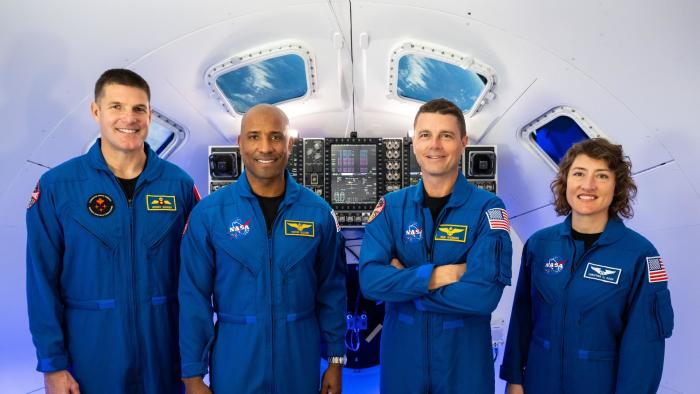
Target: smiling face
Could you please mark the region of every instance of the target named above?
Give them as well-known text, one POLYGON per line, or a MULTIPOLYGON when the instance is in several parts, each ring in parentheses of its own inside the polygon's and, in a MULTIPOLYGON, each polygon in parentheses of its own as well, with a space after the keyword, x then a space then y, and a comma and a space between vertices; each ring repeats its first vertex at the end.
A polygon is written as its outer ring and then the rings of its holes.
POLYGON ((284 191, 284 171, 286 167, 292 142, 288 135, 288 121, 283 112, 275 107, 266 105, 262 105, 251 108, 242 119, 241 132, 238 138, 241 154, 248 180, 254 192, 262 196, 275 196, 278 191, 284 191))
POLYGON ((609 210, 615 191, 615 175, 604 160, 594 159, 584 154, 579 154, 574 160, 567 174, 566 199, 571 208, 573 221, 585 220, 590 223, 604 224, 608 221, 609 210))
POLYGON ((91 104, 91 112, 94 119, 99 124, 101 140, 101 148, 105 156, 112 156, 119 153, 139 153, 143 150, 144 142, 147 136, 151 118, 151 112, 147 93, 140 88, 118 84, 109 84, 103 87, 101 96, 91 104))
POLYGON ((419 114, 415 122, 414 128, 413 147, 417 161, 421 169, 423 177, 441 178, 457 176, 459 162, 467 142, 467 136, 460 137, 461 131, 456 117, 450 114, 430 113, 425 112, 419 114))

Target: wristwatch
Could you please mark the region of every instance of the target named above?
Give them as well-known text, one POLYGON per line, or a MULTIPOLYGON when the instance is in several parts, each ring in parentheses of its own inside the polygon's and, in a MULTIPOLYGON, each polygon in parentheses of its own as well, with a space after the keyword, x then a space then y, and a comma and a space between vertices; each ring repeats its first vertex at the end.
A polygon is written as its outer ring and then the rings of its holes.
POLYGON ((345 366, 347 361, 347 357, 344 355, 342 356, 329 356, 327 360, 329 364, 339 364, 343 366, 345 366))

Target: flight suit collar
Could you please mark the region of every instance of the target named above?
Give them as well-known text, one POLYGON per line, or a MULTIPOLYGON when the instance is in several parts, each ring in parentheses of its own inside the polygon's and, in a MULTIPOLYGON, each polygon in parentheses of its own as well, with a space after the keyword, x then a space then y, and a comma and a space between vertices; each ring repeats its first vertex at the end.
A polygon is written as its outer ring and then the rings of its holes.
MULTIPOLYGON (((475 187, 469 183, 461 172, 458 175, 449 200, 445 206, 445 208, 463 205, 470 197, 473 192, 475 187)), ((422 179, 420 179, 414 191, 412 201, 419 206, 423 206, 424 194, 424 187, 422 179)))
MULTIPOLYGON (((599 239, 594 243, 598 245, 605 245, 614 243, 624 236, 626 227, 621 219, 612 216, 608 221, 604 230, 599 239)), ((566 218, 559 230, 561 236, 572 238, 572 217, 570 213, 566 218)))
MULTIPOLYGON (((146 165, 139 177, 139 183, 147 181, 150 181, 159 177, 162 171, 162 163, 160 159, 151 148, 148 143, 144 142, 144 150, 147 156, 146 165)), ((87 153, 88 161, 91 167, 95 169, 104 171, 112 174, 101 152, 101 138, 98 138, 87 153)))
MULTIPOLYGON (((280 203, 280 207, 287 205, 296 200, 301 190, 301 186, 293 179, 288 170, 285 169, 285 192, 283 201, 280 203)), ((238 180, 233 186, 236 193, 241 197, 251 199, 258 199, 253 192, 247 179, 246 171, 244 170, 238 180)))

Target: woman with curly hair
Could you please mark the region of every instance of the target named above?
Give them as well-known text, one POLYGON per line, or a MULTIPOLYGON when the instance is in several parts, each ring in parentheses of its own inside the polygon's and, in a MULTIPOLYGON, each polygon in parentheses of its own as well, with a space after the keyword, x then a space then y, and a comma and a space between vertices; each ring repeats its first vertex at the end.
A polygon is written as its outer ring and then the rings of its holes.
POLYGON ((636 393, 656 393, 662 375, 665 338, 670 337, 673 327, 673 316, 666 269, 658 252, 647 239, 625 226, 621 218, 632 218, 631 202, 637 191, 631 172, 631 162, 624 155, 621 146, 596 137, 573 145, 560 163, 558 174, 551 185, 556 213, 567 218, 561 223, 541 230, 532 235, 524 247, 503 362, 500 373, 501 378, 508 382, 507 393, 636 393))

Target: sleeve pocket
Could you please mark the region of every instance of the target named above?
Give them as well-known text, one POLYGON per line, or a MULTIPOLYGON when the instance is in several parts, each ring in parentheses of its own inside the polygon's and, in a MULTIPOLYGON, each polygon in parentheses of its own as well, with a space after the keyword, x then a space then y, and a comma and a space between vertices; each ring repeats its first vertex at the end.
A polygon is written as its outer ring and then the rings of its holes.
POLYGON ((496 279, 500 282, 505 285, 511 285, 512 271, 512 246, 510 240, 505 241, 500 237, 497 242, 497 254, 498 258, 497 265, 497 275, 496 279))
POLYGON ((674 324, 674 313, 672 307, 670 295, 670 291, 667 289, 656 293, 654 300, 654 315, 656 322, 657 333, 656 338, 667 338, 671 337, 674 324))

